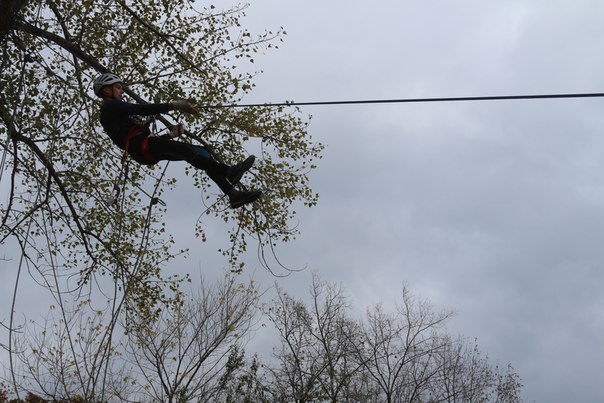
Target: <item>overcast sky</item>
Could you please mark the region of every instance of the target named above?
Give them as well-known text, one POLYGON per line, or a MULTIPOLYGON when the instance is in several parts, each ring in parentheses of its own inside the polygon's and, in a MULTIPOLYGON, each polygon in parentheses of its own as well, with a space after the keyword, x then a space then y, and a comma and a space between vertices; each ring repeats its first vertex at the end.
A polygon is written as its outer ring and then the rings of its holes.
MULTIPOLYGON (((522 378, 526 402, 603 402, 601 383, 604 378, 604 139, 604 99, 458 103, 304 107, 304 112, 313 116, 310 132, 328 147, 310 183, 320 194, 319 206, 300 212, 300 238, 280 250, 280 256, 289 266, 307 266, 309 270, 277 281, 294 295, 305 296, 314 270, 326 280, 341 283, 360 310, 379 301, 389 304, 399 297, 405 282, 413 292, 431 300, 436 307, 457 310, 449 330, 474 338, 492 362, 511 363, 522 378)), ((248 102, 308 101, 583 92, 604 92, 604 2, 595 0, 526 0, 522 1, 448 0, 330 0, 253 0, 242 25, 254 32, 283 26, 288 34, 280 48, 256 59, 256 68, 265 70, 248 102)), ((210 223, 208 244, 199 245, 194 237, 194 223, 202 209, 191 210, 192 201, 201 199, 184 185, 169 195, 167 218, 179 244, 194 249, 182 268, 192 272, 219 273, 227 264, 216 258, 216 246, 226 237, 226 227, 210 223)), ((256 270, 256 279, 268 287, 275 280, 251 260, 250 271, 256 270)))
MULTIPOLYGON (((323 159, 311 182, 321 195, 318 207, 303 212, 300 226, 303 234, 287 254, 291 262, 306 264, 329 280, 341 282, 358 306, 396 300, 405 281, 411 289, 440 307, 458 311, 449 329, 477 339, 481 348, 494 362, 511 363, 523 379, 525 400, 541 402, 604 402, 604 291, 604 99, 433 104, 412 104, 310 107, 303 110, 313 115, 312 134, 328 146, 323 159)), ((250 101, 299 101, 582 92, 604 91, 604 1, 538 0, 511 1, 457 0, 304 1, 254 0, 243 24, 253 29, 284 27, 289 34, 280 49, 257 60, 264 72, 250 101)), ((304 272, 280 283, 303 296, 311 275, 304 272)))

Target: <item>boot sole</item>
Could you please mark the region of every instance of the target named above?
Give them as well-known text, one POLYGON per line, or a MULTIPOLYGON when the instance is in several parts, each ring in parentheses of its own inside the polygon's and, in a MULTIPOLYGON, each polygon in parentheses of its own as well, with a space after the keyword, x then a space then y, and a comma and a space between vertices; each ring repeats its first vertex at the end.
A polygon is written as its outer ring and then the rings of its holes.
POLYGON ((254 163, 255 161, 255 156, 252 155, 247 158, 243 161, 242 165, 235 175, 229 178, 227 178, 232 185, 239 183, 244 173, 250 169, 254 163))
POLYGON ((254 202, 256 200, 262 195, 262 191, 255 191, 248 196, 244 198, 242 198, 230 204, 231 208, 238 208, 250 203, 254 202))

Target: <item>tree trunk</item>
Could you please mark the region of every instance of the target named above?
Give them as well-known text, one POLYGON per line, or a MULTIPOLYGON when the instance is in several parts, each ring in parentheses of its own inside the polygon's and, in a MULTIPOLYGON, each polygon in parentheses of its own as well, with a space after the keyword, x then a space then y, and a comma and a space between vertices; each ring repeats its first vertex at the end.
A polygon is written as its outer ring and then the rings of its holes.
POLYGON ((0 16, 6 16, 0 19, 0 41, 1 43, 8 32, 9 32, 14 24, 14 20, 19 11, 24 7, 28 0, 2 0, 0 3, 0 16))

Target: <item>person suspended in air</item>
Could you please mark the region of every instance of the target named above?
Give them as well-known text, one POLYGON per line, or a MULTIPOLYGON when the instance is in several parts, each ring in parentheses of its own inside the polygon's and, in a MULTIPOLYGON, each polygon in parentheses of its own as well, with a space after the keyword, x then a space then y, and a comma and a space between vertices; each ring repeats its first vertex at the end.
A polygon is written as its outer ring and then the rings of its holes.
POLYGON ((175 161, 185 161, 196 168, 205 171, 208 175, 228 197, 232 208, 239 208, 258 199, 263 194, 260 190, 244 191, 237 190, 234 186, 238 183, 245 172, 251 168, 255 160, 253 154, 238 164, 231 166, 226 165, 215 160, 207 149, 201 146, 184 143, 173 139, 184 131, 181 125, 177 125, 170 136, 151 136, 149 125, 142 122, 141 116, 150 116, 168 112, 174 110, 185 113, 192 114, 197 113, 195 106, 183 100, 174 101, 169 103, 145 104, 137 104, 126 102, 124 98, 124 83, 117 75, 110 73, 104 73, 97 77, 93 83, 94 93, 103 100, 100 111, 100 121, 105 131, 114 143, 120 148, 124 150, 136 161, 141 164, 152 165, 162 160, 175 161))

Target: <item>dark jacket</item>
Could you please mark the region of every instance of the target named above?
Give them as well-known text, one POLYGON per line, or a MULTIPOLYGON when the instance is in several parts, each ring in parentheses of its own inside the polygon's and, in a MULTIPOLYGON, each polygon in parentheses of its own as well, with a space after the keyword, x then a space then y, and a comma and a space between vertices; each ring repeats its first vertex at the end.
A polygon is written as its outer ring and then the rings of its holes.
POLYGON ((172 110, 170 103, 152 104, 136 104, 110 99, 104 101, 101 107, 100 120, 103 127, 113 142, 120 148, 125 149, 127 136, 131 129, 137 125, 141 126, 141 132, 136 136, 130 139, 128 151, 136 153, 139 148, 140 142, 150 134, 148 125, 143 125, 143 120, 140 116, 149 116, 167 112, 172 110))

